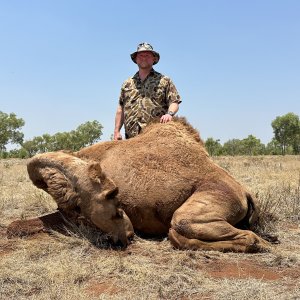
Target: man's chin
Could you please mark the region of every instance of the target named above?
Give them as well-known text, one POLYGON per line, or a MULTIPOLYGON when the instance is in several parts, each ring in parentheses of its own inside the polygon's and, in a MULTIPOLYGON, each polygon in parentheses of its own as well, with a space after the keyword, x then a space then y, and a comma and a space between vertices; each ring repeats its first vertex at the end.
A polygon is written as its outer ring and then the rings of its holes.
POLYGON ((152 67, 152 65, 146 64, 141 63, 141 64, 138 65, 140 69, 151 69, 152 67))

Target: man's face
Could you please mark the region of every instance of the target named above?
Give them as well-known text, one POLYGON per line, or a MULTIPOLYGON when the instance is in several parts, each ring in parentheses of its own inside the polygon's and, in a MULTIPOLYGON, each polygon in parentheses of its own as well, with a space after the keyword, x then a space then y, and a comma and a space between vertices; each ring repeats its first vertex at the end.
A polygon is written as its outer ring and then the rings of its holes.
POLYGON ((145 51, 137 53, 136 58, 136 62, 140 68, 151 68, 153 65, 156 59, 154 55, 153 55, 151 51, 145 51))

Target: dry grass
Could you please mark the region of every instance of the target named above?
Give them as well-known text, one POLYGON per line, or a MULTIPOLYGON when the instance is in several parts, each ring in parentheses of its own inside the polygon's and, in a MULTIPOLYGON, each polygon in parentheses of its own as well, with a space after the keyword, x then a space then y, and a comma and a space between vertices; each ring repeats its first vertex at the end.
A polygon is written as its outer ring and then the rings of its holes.
POLYGON ((300 273, 300 219, 299 215, 300 205, 300 156, 287 156, 285 157, 219 157, 213 159, 257 195, 262 207, 262 215, 268 221, 261 223, 262 231, 271 231, 279 235, 281 244, 274 246, 272 253, 256 254, 242 254, 196 251, 179 251, 172 248, 167 240, 146 240, 136 236, 133 244, 123 251, 112 250, 107 245, 104 237, 86 228, 80 228, 68 237, 55 232, 51 235, 41 234, 27 238, 7 240, 5 233, 8 224, 15 219, 33 217, 56 209, 56 204, 49 196, 32 185, 26 173, 26 161, 18 160, 0 160, 0 299, 170 299, 298 299, 300 295, 299 277, 300 273))
POLYGON ((227 157, 215 158, 215 162, 231 173, 236 178, 242 183, 258 198, 260 203, 261 225, 266 227, 265 231, 275 231, 278 222, 300 221, 300 156, 273 156, 243 157, 239 157, 227 157))

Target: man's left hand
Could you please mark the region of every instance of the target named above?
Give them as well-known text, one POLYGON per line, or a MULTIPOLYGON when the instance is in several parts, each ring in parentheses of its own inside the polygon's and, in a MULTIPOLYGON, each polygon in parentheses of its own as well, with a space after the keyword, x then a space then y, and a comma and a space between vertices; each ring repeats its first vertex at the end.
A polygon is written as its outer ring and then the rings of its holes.
POLYGON ((163 115, 160 119, 160 123, 166 123, 172 120, 173 117, 169 114, 167 114, 163 115))

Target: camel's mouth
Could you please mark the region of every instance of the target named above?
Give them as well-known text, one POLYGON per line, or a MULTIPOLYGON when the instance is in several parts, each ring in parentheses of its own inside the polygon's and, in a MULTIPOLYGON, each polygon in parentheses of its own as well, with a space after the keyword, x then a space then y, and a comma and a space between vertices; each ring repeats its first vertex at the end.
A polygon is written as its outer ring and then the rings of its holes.
POLYGON ((126 233, 126 237, 124 239, 120 238, 119 241, 123 246, 124 247, 126 248, 128 245, 132 243, 134 236, 134 232, 132 231, 127 231, 126 233))
POLYGON ((134 238, 134 232, 130 231, 131 232, 127 232, 127 238, 128 244, 131 244, 134 238))
POLYGON ((134 232, 128 232, 125 238, 115 238, 112 236, 110 236, 110 240, 112 243, 114 248, 119 248, 123 249, 127 248, 127 246, 131 244, 133 240, 134 236, 134 232))

